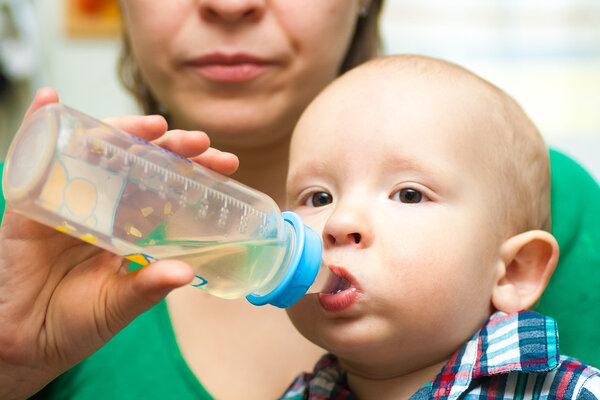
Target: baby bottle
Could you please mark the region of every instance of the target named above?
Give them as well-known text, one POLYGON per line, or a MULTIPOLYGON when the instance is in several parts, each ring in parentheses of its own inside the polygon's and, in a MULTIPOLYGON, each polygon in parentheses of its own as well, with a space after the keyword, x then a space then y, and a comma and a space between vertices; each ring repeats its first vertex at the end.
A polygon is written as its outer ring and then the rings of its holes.
POLYGON ((8 206, 32 219, 143 265, 159 259, 180 259, 191 265, 196 276, 191 284, 219 297, 236 298, 244 296, 254 305, 271 304, 282 308, 290 306, 308 292, 319 292, 329 279, 329 270, 321 264, 322 245, 318 234, 302 223, 298 215, 292 212, 281 212, 273 200, 266 195, 152 144, 63 105, 55 103, 42 107, 25 120, 9 148, 3 174, 3 190, 8 206))

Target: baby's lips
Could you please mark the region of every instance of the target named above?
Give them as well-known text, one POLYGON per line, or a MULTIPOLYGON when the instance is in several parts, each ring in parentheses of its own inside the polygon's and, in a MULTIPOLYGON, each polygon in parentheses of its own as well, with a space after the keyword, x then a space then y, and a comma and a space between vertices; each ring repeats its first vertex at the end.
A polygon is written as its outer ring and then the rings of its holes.
POLYGON ((342 267, 331 265, 328 267, 332 273, 324 288, 320 293, 327 294, 335 294, 352 287, 351 278, 345 269, 342 267))
POLYGON ((329 265, 329 269, 333 274, 326 291, 319 293, 317 298, 322 308, 330 315, 337 315, 344 312, 353 306, 358 300, 360 295, 360 290, 354 277, 343 267, 339 266, 329 265))

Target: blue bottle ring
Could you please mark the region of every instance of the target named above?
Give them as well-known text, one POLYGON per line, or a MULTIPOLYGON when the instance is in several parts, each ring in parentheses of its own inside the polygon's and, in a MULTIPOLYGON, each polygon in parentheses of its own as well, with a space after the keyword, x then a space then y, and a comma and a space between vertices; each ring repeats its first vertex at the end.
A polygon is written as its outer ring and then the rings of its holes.
POLYGON ((303 224, 302 220, 296 213, 289 211, 282 212, 283 219, 293 227, 296 235, 296 240, 289 266, 287 270, 277 286, 270 292, 264 295, 257 295, 252 293, 246 297, 249 302, 254 305, 262 305, 269 304, 281 308, 286 308, 297 302, 306 292, 314 282, 320 267, 322 252, 322 244, 319 235, 309 227, 303 224))

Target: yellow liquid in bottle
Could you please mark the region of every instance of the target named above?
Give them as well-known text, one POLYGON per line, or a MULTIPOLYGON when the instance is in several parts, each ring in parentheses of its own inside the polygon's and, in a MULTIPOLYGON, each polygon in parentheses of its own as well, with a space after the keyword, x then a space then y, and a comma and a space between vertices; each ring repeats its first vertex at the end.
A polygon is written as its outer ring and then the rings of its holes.
POLYGON ((263 283, 275 277, 285 254, 278 240, 274 239, 268 240, 263 239, 232 242, 205 242, 183 241, 185 245, 178 245, 175 240, 166 245, 148 246, 144 248, 145 253, 159 259, 178 259, 191 265, 195 271, 196 277, 192 284, 217 296, 224 298, 237 298, 247 295, 263 283))

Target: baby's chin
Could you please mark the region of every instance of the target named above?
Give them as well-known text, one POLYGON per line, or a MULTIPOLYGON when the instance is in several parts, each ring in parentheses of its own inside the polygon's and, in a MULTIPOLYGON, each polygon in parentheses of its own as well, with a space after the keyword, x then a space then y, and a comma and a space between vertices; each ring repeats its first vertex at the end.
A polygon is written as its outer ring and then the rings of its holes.
POLYGON ((398 351, 392 353, 388 347, 386 354, 375 352, 367 354, 344 354, 336 355, 341 366, 348 374, 367 380, 376 380, 378 381, 396 379, 400 378, 404 379, 417 380, 418 384, 415 390, 419 387, 433 380, 440 372, 448 360, 435 358, 429 359, 416 356, 415 360, 404 356, 398 351))
POLYGON ((368 380, 382 380, 398 378, 414 372, 411 368, 407 368, 407 364, 400 362, 387 362, 383 359, 375 355, 336 355, 339 364, 348 374, 368 380))
POLYGON ((390 353, 390 346, 384 343, 379 336, 375 335, 367 329, 358 329, 355 327, 343 327, 338 324, 338 326, 319 327, 321 329, 314 329, 315 324, 311 325, 309 322, 303 326, 295 325, 303 336, 320 347, 331 353, 335 354, 338 358, 350 361, 356 365, 363 362, 369 367, 390 353))
POLYGON ((287 309, 288 316, 296 329, 308 340, 329 352, 343 359, 352 360, 353 364, 358 365, 360 360, 367 360, 369 368, 379 360, 387 358, 390 354, 390 349, 397 349, 402 352, 402 342, 397 327, 391 324, 389 320, 370 314, 353 313, 350 315, 338 316, 334 313, 326 312, 321 305, 317 295, 308 295, 287 309))
MULTIPOLYGON (((313 320, 294 321, 296 327, 301 334, 310 341, 337 357, 343 368, 365 378, 378 379, 383 379, 401 376, 439 363, 442 359, 447 360, 447 355, 436 354, 427 348, 420 348, 418 343, 407 343, 411 340, 402 341, 388 334, 387 330, 379 330, 370 323, 353 324, 346 320, 346 324, 340 323, 335 326, 324 326, 317 323, 313 320), (318 325, 319 329, 314 328, 318 325)), ((436 370, 434 377, 440 371, 436 370)))

